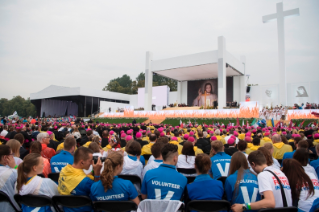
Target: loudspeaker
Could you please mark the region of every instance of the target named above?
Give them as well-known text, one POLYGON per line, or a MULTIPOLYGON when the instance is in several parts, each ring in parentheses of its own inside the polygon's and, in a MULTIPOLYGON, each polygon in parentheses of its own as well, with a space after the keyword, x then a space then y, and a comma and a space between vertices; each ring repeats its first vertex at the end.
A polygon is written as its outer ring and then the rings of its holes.
POLYGON ((250 86, 247 86, 246 91, 246 93, 249 93, 250 91, 250 86))

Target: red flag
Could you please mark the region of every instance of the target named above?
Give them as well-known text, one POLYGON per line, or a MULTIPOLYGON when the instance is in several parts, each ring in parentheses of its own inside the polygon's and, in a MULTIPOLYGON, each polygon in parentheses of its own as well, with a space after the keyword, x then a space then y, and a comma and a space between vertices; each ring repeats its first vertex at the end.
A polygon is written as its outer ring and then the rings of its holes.
POLYGON ((240 125, 238 117, 237 118, 237 124, 236 122, 237 127, 240 126, 240 125))
POLYGON ((305 119, 300 125, 299 127, 301 128, 303 125, 305 121, 305 119))
POLYGON ((280 125, 280 121, 279 120, 275 126, 276 128, 280 125))
POLYGON ((291 118, 289 125, 289 128, 292 128, 293 123, 291 118))

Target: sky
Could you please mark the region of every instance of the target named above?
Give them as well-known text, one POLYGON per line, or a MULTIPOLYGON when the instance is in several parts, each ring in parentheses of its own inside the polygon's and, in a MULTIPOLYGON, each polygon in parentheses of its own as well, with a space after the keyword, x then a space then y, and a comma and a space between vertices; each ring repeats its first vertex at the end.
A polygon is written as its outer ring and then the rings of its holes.
MULTIPOLYGON (((277 0, 163 0, 159 1, 151 0, 121 0, 117 1, 111 0, 58 0, 52 1, 34 0, 22 1, 12 0, 8 1, 0 0, 0 98, 9 98, 19 95, 25 98, 51 85, 70 87, 88 87, 101 90, 112 79, 127 74, 134 80, 139 73, 145 71, 145 59, 147 51, 151 51, 155 60, 213 50, 217 49, 217 36, 224 36, 226 40, 226 49, 238 58, 242 55, 246 55, 246 73, 250 75, 249 83, 264 85, 281 83, 278 77, 278 57, 277 26, 276 21, 262 24, 262 16, 275 13, 277 0)), ((318 63, 319 59, 319 12, 319 0, 283 0, 284 10, 300 8, 300 16, 285 19, 285 36, 287 83, 319 81, 318 63)))

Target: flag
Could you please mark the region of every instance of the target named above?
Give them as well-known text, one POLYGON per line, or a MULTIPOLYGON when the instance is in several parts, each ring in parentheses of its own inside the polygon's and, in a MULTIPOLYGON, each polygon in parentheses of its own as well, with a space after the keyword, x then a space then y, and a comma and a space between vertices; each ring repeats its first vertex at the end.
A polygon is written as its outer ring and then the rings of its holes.
POLYGON ((242 121, 242 126, 244 126, 244 118, 242 121))
POLYGON ((237 116, 237 121, 236 125, 237 127, 241 124, 239 124, 239 120, 237 116))
POLYGON ((289 128, 292 128, 293 124, 292 119, 291 119, 289 124, 289 128))
POLYGON ((256 128, 257 126, 257 121, 255 117, 251 124, 253 126, 256 128))
POLYGON ((301 128, 303 125, 305 121, 304 119, 304 121, 300 123, 299 127, 301 128))
POLYGON ((280 121, 279 120, 275 126, 276 128, 280 125, 280 121))
POLYGON ((181 119, 180 122, 180 127, 183 128, 183 123, 181 119))
POLYGON ((272 127, 274 127, 275 126, 273 118, 271 119, 272 127))
POLYGON ((247 119, 246 123, 247 129, 249 126, 248 120, 247 119))

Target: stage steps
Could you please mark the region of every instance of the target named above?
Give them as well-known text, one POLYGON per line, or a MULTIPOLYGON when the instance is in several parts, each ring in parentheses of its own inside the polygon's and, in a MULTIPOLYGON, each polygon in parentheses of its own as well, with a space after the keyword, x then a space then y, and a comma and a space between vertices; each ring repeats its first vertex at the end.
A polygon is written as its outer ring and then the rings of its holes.
POLYGON ((148 124, 151 120, 152 124, 159 124, 165 120, 165 118, 161 118, 163 119, 149 119, 143 122, 143 123, 148 124))

